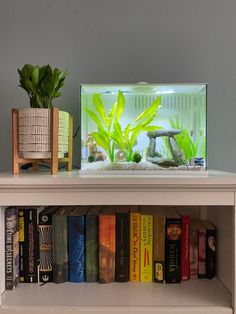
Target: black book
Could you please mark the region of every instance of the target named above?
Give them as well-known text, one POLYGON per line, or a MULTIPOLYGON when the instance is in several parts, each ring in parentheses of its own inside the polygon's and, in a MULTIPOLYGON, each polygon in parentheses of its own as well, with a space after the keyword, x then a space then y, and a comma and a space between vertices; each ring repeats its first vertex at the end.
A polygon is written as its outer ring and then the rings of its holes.
POLYGON ((24 220, 25 242, 25 254, 24 258, 25 276, 25 282, 28 283, 34 283, 38 282, 38 251, 39 253, 38 246, 38 238, 37 215, 37 208, 35 207, 31 207, 29 208, 27 207, 23 209, 24 213, 24 220))
POLYGON ((16 287, 19 281, 19 244, 18 221, 18 209, 14 207, 8 207, 5 211, 5 290, 11 290, 16 287))
POLYGON ((19 220, 18 223, 19 221, 19 281, 20 283, 24 283, 25 281, 25 270, 26 268, 24 262, 25 264, 25 230, 24 226, 25 222, 25 216, 24 218, 25 213, 23 209, 21 208, 19 208, 18 216, 19 220))
POLYGON ((181 279, 181 217, 174 208, 165 208, 166 222, 166 237, 165 248, 165 283, 180 283, 181 279))
POLYGON ((205 222, 206 230, 206 277, 209 279, 211 279, 215 277, 216 271, 216 228, 208 221, 205 222))
POLYGON ((130 230, 130 215, 128 211, 122 212, 117 211, 116 216, 116 250, 115 271, 115 280, 118 282, 125 282, 129 281, 129 254, 130 256, 129 248, 130 240, 129 242, 130 230))
POLYGON ((39 213, 38 232, 39 230, 39 281, 42 282, 52 282, 53 280, 53 270, 52 247, 52 215, 58 208, 58 206, 49 206, 39 213))

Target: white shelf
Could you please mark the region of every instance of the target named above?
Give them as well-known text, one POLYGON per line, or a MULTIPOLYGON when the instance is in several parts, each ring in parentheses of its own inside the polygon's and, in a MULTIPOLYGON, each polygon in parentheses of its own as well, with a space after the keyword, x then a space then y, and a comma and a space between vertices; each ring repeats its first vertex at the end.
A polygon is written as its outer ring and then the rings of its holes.
MULTIPOLYGON (((185 176, 127 176, 80 176, 78 171, 69 172, 61 172, 56 176, 52 176, 45 172, 41 172, 35 175, 27 173, 16 176, 9 174, 0 174, 0 206, 19 205, 91 205, 95 204, 108 205, 136 204, 141 205, 200 205, 202 214, 208 213, 210 218, 217 224, 219 242, 217 272, 220 279, 208 280, 193 280, 179 284, 132 283, 92 284, 75 284, 71 283, 57 284, 47 284, 43 286, 36 284, 22 284, 12 291, 5 291, 1 297, 0 314, 59 314, 63 313, 70 314, 129 314, 133 313, 144 314, 233 314, 236 298, 235 277, 235 250, 236 236, 235 232, 236 218, 235 212, 236 186, 236 174, 214 171, 209 171, 208 176, 199 176, 195 177, 185 176)), ((0 261, 0 290, 4 290, 4 257, 3 253, 4 243, 4 227, 0 233, 0 261)), ((0 216, 1 226, 4 225, 4 215, 0 216)))
POLYGON ((213 307, 218 306, 231 308, 231 295, 221 282, 217 279, 210 280, 206 279, 197 279, 175 284, 138 283, 112 283, 108 284, 90 283, 71 283, 69 282, 61 284, 49 283, 42 286, 35 284, 21 284, 14 290, 3 293, 3 306, 33 306, 66 307, 70 306, 95 307, 170 307, 213 307))

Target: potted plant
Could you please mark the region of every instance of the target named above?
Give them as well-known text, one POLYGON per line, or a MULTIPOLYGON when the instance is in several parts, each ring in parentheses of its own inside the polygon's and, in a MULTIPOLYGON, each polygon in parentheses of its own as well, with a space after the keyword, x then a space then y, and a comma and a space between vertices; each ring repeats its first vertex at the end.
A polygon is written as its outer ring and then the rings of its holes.
MULTIPOLYGON (((51 139, 50 132, 52 101, 53 99, 61 96, 60 89, 63 87, 65 79, 68 74, 68 71, 62 71, 57 68, 52 69, 50 65, 42 66, 27 64, 21 69, 18 69, 20 86, 22 88, 27 92, 30 100, 30 108, 20 109, 18 111, 19 141, 19 151, 23 158, 51 158, 51 139)), ((59 148, 58 157, 63 158, 68 151, 68 139, 69 117, 69 113, 61 111, 59 111, 59 141, 58 139, 59 148)))

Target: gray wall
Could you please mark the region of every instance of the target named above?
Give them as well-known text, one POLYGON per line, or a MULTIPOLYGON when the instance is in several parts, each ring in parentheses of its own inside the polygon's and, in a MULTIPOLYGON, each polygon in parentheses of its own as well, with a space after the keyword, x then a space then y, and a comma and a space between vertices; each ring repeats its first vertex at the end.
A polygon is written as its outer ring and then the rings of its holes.
MULTIPOLYGON (((50 64, 67 70, 71 73, 66 82, 63 98, 54 103, 66 109, 76 116, 76 127, 78 123, 79 101, 79 83, 131 83, 140 81, 157 82, 208 82, 208 152, 210 168, 232 171, 236 170, 236 120, 236 0, 230 0, 74 0, 0 0, 0 151, 0 170, 11 170, 11 108, 29 106, 27 95, 18 86, 17 68, 27 63, 38 64, 50 64)), ((78 150, 77 144, 74 151, 78 150)), ((75 143, 79 142, 77 137, 75 143)))

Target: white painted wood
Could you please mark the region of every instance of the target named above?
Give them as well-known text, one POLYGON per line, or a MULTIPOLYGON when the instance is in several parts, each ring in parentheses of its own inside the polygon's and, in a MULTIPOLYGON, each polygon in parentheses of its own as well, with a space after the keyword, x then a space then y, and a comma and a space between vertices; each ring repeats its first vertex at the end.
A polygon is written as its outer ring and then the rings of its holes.
MULTIPOLYGON (((0 313, 15 314, 42 313, 47 314, 64 312, 85 314, 94 313, 151 313, 164 314, 168 313, 215 314, 233 314, 233 308, 235 301, 235 240, 235 206, 236 174, 213 171, 209 171, 208 176, 196 177, 173 176, 169 177, 163 176, 80 176, 78 170, 71 173, 61 171, 56 177, 44 172, 35 175, 27 173, 16 176, 9 174, 0 174, 0 206, 15 205, 46 205, 61 204, 70 205, 103 204, 120 205, 124 204, 153 205, 174 205, 197 206, 190 211, 196 210, 198 216, 212 218, 219 229, 219 247, 218 268, 220 280, 199 280, 184 282, 179 285, 171 285, 119 283, 105 285, 93 284, 78 284, 66 283, 61 285, 49 284, 42 286, 26 284, 22 284, 13 291, 3 292, 0 313)), ((4 228, 0 229, 0 289, 4 290, 4 282, 2 274, 4 261, 3 240, 4 228)))
POLYGON ((231 307, 231 294, 218 279, 210 280, 204 279, 202 280, 193 280, 179 284, 132 283, 113 283, 109 284, 89 283, 84 283, 78 284, 69 282, 62 284, 49 283, 45 285, 41 286, 37 284, 22 284, 14 290, 3 294, 3 302, 4 306, 40 306, 42 305, 50 307, 80 306, 81 307, 103 307, 107 306, 112 307, 178 307, 203 307, 220 306, 231 307))

